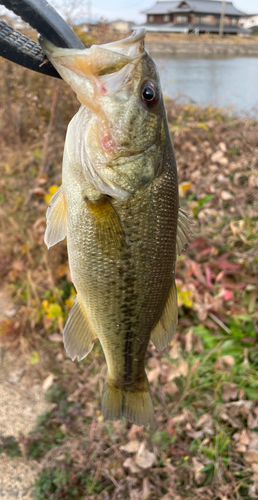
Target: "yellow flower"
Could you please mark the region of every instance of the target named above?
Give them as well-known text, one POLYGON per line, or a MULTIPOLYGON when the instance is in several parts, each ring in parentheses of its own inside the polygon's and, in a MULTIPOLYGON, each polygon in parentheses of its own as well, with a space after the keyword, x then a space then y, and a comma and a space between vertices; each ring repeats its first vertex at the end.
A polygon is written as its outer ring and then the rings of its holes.
POLYGON ((49 205, 50 203, 50 201, 53 195, 59 188, 60 187, 56 185, 52 185, 48 190, 48 195, 47 193, 44 197, 45 202, 49 205))
POLYGON ((76 296, 76 292, 74 288, 72 286, 71 291, 69 298, 65 300, 65 304, 68 306, 69 310, 71 309, 74 303, 75 298, 76 296))

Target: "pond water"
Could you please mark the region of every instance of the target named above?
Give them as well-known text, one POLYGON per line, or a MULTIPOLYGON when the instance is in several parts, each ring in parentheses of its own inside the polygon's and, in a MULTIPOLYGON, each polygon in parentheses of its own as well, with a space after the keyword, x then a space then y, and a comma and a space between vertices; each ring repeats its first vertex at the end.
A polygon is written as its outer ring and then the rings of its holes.
POLYGON ((151 54, 157 65, 160 75, 162 86, 163 94, 174 99, 178 97, 187 102, 194 102, 203 106, 211 104, 214 106, 230 109, 236 114, 240 116, 247 116, 258 117, 258 57, 244 57, 240 56, 232 57, 219 56, 211 57, 195 57, 185 54, 164 56, 164 55, 152 53, 151 54))

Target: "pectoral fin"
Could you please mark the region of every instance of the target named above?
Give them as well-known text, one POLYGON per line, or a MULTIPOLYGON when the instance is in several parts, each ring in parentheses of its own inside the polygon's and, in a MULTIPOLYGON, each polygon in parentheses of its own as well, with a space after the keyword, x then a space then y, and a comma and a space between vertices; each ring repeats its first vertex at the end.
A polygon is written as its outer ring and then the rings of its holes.
POLYGON ((92 216, 94 217, 94 223, 96 230, 97 240, 100 248, 109 258, 117 258, 122 250, 125 246, 125 238, 119 217, 107 196, 103 196, 97 202, 92 202, 86 198, 85 200, 92 216))
POLYGON ((185 250, 185 245, 188 245, 189 243, 187 235, 191 235, 193 234, 190 228, 190 225, 194 224, 189 216, 189 213, 180 207, 179 206, 177 233, 176 243, 177 255, 180 255, 181 250, 185 250))
POLYGON ((49 248, 53 246, 57 243, 65 238, 67 234, 66 211, 66 207, 64 195, 62 185, 54 194, 51 199, 50 204, 47 210, 46 216, 47 222, 47 226, 44 239, 46 245, 49 248))
POLYGON ((160 319, 152 331, 151 335, 151 339, 155 346, 158 351, 161 351, 166 348, 168 344, 172 341, 174 334, 175 334, 178 321, 177 298, 177 294, 175 282, 173 282, 169 294, 166 304, 160 319))
POLYGON ((94 340, 98 337, 92 330, 90 326, 82 305, 77 295, 74 304, 70 312, 69 311, 68 319, 65 326, 63 334, 64 345, 67 352, 73 361, 78 356, 78 361, 80 361, 87 356, 92 349, 94 344, 94 340))

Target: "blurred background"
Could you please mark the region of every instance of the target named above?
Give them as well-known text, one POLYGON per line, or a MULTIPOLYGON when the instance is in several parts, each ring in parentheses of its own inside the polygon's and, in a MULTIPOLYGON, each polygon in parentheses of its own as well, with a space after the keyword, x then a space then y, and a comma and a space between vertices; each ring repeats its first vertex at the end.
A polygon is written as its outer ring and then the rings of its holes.
MULTIPOLYGON (((181 205, 191 213, 194 224, 189 246, 178 258, 176 272, 179 313, 178 329, 172 344, 163 352, 158 354, 150 342, 146 360, 146 369, 152 392, 157 422, 157 429, 145 430, 122 420, 115 423, 104 421, 100 411, 101 392, 106 375, 105 358, 98 342, 86 360, 73 362, 67 357, 62 341, 63 326, 76 294, 71 281, 65 241, 48 250, 44 245, 45 215, 51 196, 61 184, 62 155, 67 125, 78 109, 79 103, 67 84, 32 72, 0 58, 0 363, 0 490, 3 498, 46 499, 85 499, 180 500, 189 498, 231 500, 258 498, 258 382, 257 378, 258 290, 258 201, 258 6, 256 0, 237 0, 233 3, 210 0, 191 0, 166 2, 130 1, 123 7, 120 2, 89 1, 50 2, 69 23, 87 47, 126 37, 136 25, 146 27, 146 46, 158 67, 165 101, 169 126, 177 160, 181 205)), ((35 40, 38 33, 1 7, 0 18, 35 40)))

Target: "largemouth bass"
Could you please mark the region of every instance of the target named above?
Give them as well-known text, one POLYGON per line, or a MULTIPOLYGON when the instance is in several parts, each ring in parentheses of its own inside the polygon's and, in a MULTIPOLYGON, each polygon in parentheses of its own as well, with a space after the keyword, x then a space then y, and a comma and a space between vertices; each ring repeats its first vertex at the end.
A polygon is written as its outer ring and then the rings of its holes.
POLYGON ((150 338, 158 350, 162 350, 171 342, 177 326, 177 297, 175 283, 175 266, 176 256, 187 242, 190 220, 186 212, 179 208, 176 164, 158 74, 154 63, 144 46, 145 30, 140 29, 126 39, 84 50, 56 48, 46 40, 40 41, 44 51, 61 76, 77 94, 81 107, 68 126, 63 159, 62 185, 52 198, 47 213, 46 243, 49 248, 66 237, 72 280, 78 293, 64 329, 64 345, 71 358, 81 360, 92 350, 95 339, 99 339, 106 358, 108 373, 102 396, 102 415, 109 420, 124 418, 138 425, 154 425, 154 411, 144 367, 145 354, 150 338))

